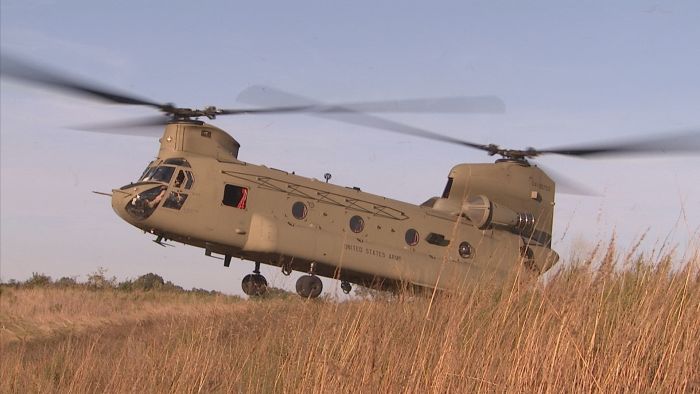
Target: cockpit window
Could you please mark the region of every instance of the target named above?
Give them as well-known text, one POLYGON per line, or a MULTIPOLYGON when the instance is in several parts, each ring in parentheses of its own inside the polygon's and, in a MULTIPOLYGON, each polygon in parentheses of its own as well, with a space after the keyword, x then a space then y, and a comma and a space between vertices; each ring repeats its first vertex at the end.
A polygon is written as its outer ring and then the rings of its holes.
POLYGON ((144 175, 140 181, 147 182, 145 181, 160 182, 169 183, 172 177, 176 167, 164 166, 159 166, 154 168, 153 168, 144 175))
POLYGON ((163 185, 148 190, 138 194, 127 204, 126 211, 134 217, 138 219, 146 219, 153 213, 163 199, 165 198, 167 187, 163 185))
POLYGON ((146 167, 146 168, 143 172, 139 178, 139 181, 147 176, 145 175, 148 174, 148 171, 151 171, 151 167, 146 167))
POLYGON ((179 170, 178 174, 175 179, 174 183, 174 187, 177 188, 182 188, 185 181, 185 173, 183 170, 179 170))
POLYGON ((163 164, 167 164, 185 167, 191 167, 189 163, 186 159, 182 158, 169 158, 164 161, 163 164))
POLYGON ((147 167, 144 171, 140 178, 139 178, 138 182, 144 181, 146 179, 150 179, 151 175, 152 176, 156 169, 156 167, 147 167))
POLYGON ((171 192, 170 194, 164 203, 162 207, 169 208, 179 210, 185 202, 188 196, 188 195, 183 193, 171 192))
POLYGON ((192 173, 193 172, 187 171, 186 170, 187 180, 185 184, 185 189, 190 189, 192 186, 194 182, 194 177, 192 173))

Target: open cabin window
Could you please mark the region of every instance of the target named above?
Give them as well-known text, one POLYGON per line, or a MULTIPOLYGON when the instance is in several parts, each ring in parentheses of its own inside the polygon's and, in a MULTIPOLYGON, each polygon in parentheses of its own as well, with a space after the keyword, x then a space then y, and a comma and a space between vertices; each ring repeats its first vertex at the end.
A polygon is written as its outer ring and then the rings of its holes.
POLYGON ((223 199, 222 202, 225 205, 241 209, 245 209, 247 204, 248 192, 248 188, 243 187, 234 185, 226 184, 225 186, 223 199))

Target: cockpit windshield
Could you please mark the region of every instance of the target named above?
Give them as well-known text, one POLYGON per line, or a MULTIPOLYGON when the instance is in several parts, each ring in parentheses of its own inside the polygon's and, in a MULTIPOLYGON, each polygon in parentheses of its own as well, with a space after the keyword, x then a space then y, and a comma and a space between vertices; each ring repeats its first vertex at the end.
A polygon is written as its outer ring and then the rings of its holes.
POLYGON ((152 167, 148 168, 143 174, 139 180, 139 182, 158 182, 169 183, 175 171, 175 167, 169 166, 159 166, 157 167, 152 167))

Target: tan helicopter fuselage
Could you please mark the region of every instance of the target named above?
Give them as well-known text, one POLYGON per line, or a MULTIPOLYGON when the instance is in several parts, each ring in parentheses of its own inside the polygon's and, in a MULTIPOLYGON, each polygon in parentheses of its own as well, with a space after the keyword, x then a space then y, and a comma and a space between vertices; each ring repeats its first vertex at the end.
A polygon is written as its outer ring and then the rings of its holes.
POLYGON ((193 120, 169 123, 164 132, 158 157, 146 170, 138 182, 113 190, 112 205, 117 214, 132 225, 163 238, 204 248, 208 255, 213 253, 262 263, 366 285, 393 287, 403 282, 423 287, 454 290, 485 277, 505 277, 521 266, 530 274, 542 274, 558 261, 558 255, 550 248, 554 203, 554 183, 538 168, 519 161, 503 161, 492 164, 460 164, 451 170, 445 192, 421 205, 415 205, 262 166, 239 161, 237 157, 240 145, 227 133, 211 125, 193 120))

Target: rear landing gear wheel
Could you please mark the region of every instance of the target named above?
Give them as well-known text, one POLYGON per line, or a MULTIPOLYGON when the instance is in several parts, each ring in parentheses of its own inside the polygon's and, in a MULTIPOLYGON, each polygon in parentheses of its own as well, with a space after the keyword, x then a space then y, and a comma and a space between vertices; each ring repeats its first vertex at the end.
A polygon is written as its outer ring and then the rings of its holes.
POLYGON ((296 283, 296 290, 299 295, 304 298, 317 298, 321 294, 323 287, 321 280, 317 276, 311 275, 306 275, 299 278, 296 283))
POLYGON ((266 293, 268 284, 264 276, 260 274, 248 274, 243 278, 242 283, 242 289, 246 295, 251 296, 261 296, 266 293))

